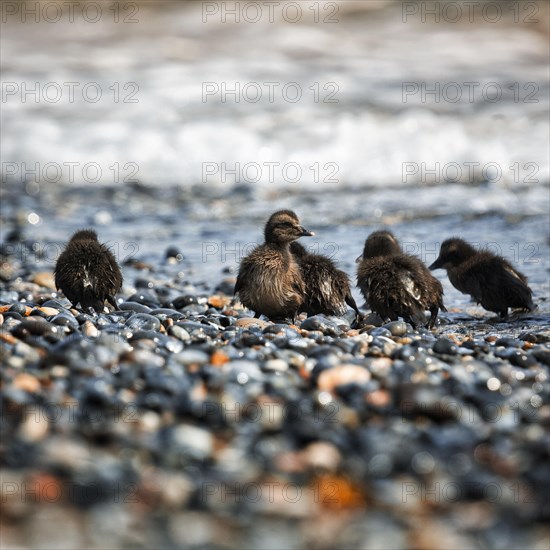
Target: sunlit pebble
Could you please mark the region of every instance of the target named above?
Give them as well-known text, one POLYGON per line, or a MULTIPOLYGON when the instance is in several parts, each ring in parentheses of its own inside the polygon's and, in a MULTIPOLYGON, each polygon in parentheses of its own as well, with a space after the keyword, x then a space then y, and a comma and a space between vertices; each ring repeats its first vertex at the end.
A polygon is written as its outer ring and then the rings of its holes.
POLYGON ((493 377, 487 380, 487 385, 488 389, 492 391, 496 391, 500 389, 501 383, 497 378, 493 377))
POLYGON ((248 382, 249 378, 249 377, 246 373, 242 372, 237 375, 237 382, 240 384, 245 384, 248 382))
POLYGON ((318 400, 320 404, 325 405, 331 402, 332 401, 332 397, 330 393, 325 391, 321 392, 320 392, 318 396, 318 400))
POLYGON ((183 259, 183 254, 179 253, 175 256, 171 256, 167 259, 167 263, 171 264, 169 265, 174 265, 181 262, 183 259))
POLYGON ((525 374, 523 371, 519 371, 519 370, 514 372, 514 375, 517 380, 521 380, 525 379, 525 374))
POLYGON ((508 384, 507 385, 506 383, 501 385, 499 390, 500 394, 504 396, 508 396, 511 395, 512 391, 512 387, 508 384))
POLYGON ((533 391, 536 393, 540 393, 543 391, 544 387, 541 383, 537 382, 535 382, 532 386, 533 391))
POLYGON ((37 225, 40 221, 40 216, 34 212, 30 212, 27 217, 27 221, 32 225, 37 225))
POLYGON ((120 369, 119 365, 112 365, 110 369, 111 372, 116 374, 117 373, 121 370, 120 369))
POLYGON ((530 403, 533 407, 538 408, 542 406, 543 402, 543 400, 541 396, 539 395, 533 395, 530 400, 530 403))
POLYGON ((414 471, 420 474, 427 474, 433 471, 435 465, 435 461, 432 455, 428 452, 420 452, 415 454, 412 460, 412 467, 414 471))
POLYGON ((538 382, 545 382, 548 378, 547 374, 544 372, 540 372, 542 373, 538 373, 535 378, 537 381, 538 382))

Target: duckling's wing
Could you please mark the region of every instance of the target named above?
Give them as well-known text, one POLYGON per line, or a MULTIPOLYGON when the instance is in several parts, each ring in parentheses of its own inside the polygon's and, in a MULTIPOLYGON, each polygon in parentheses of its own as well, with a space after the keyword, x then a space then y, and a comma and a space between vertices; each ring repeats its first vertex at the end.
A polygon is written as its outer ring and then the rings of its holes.
POLYGON ((527 278, 522 274, 513 268, 506 260, 499 262, 499 269, 494 270, 498 277, 499 287, 501 294, 506 297, 511 307, 519 307, 533 309, 534 307, 532 300, 532 291, 527 282, 527 278))
POLYGON ((401 272, 399 276, 401 282, 405 291, 408 295, 410 299, 419 303, 422 299, 422 291, 411 276, 411 275, 405 272, 401 272))

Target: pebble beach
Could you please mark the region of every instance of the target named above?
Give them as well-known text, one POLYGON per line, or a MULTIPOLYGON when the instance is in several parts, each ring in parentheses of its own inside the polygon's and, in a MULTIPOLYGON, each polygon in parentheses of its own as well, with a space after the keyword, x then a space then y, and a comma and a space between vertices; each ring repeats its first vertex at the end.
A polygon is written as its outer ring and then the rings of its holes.
POLYGON ((216 11, 217 2, 159 2, 114 3, 94 25, 78 10, 54 24, 2 12, 3 79, 15 86, 2 96, 0 287, 0 548, 5 549, 184 549, 548 550, 550 543, 550 278, 548 120, 550 101, 547 67, 548 7, 536 1, 536 14, 504 10, 500 21, 425 22, 421 2, 328 2, 322 14, 290 24, 277 12, 274 21, 227 23, 216 11), (368 309, 356 285, 356 263, 369 232, 390 228, 406 251, 431 265, 445 237, 458 236, 503 256, 529 279, 536 310, 499 319, 454 289, 443 270, 433 272, 443 285, 445 306, 434 329, 414 329, 402 320, 386 323, 368 309), (232 295, 240 260, 263 240, 263 227, 271 212, 291 208, 316 236, 301 241, 310 251, 331 257, 349 276, 363 318, 301 315, 294 326, 257 318, 232 295), (115 310, 94 315, 74 308, 53 283, 54 266, 72 233, 83 228, 93 228, 114 254, 125 278, 115 310), (476 95, 473 101, 431 101, 413 91, 436 81, 498 85, 504 92, 499 102, 476 95), (220 87, 277 81, 277 92, 292 83, 304 92, 302 99, 221 100, 220 87), (21 88, 78 82, 76 101, 21 98, 21 88), (96 103, 80 96, 87 82, 104 92, 96 103), (242 166, 265 168, 259 178, 242 166), (99 167, 98 178, 83 166, 99 167), (449 169, 462 166, 460 178, 449 169), (465 167, 477 165, 473 178, 465 167), (528 92, 538 101, 522 101, 528 92))

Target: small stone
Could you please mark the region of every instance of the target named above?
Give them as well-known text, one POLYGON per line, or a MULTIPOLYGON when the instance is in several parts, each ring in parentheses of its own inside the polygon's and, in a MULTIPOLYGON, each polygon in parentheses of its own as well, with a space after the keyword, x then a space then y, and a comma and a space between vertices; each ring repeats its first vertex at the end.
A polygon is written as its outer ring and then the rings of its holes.
POLYGON ((449 355, 456 355, 458 352, 458 348, 454 342, 448 338, 444 337, 440 337, 435 343, 433 347, 433 350, 435 353, 449 355))
POLYGON ((12 304, 9 308, 7 312, 20 314, 22 316, 29 316, 32 311, 32 308, 21 303, 14 303, 16 304, 12 304))
POLYGON ((173 325, 168 328, 168 335, 173 336, 183 342, 190 341, 191 337, 188 331, 179 325, 173 325))
POLYGON ((371 378, 370 372, 362 366, 350 364, 346 364, 323 370, 320 374, 317 383, 319 389, 323 391, 332 391, 339 386, 347 384, 357 384, 362 385, 368 383, 371 378))
POLYGON ((300 327, 302 330, 313 331, 320 331, 324 334, 329 335, 340 335, 342 331, 335 322, 322 315, 314 315, 316 316, 309 317, 302 322, 300 327))
POLYGON ((55 281, 54 276, 52 272, 38 272, 37 274, 36 272, 30 281, 38 285, 52 290, 56 290, 55 281))
POLYGON ((337 470, 342 458, 338 449, 333 444, 326 442, 320 441, 309 444, 302 453, 305 460, 308 465, 313 468, 325 470, 329 472, 334 472, 337 470))
POLYGON ((39 307, 38 309, 47 316, 54 316, 60 313, 57 309, 49 307, 39 307))
POLYGON ((131 316, 126 322, 126 326, 130 329, 134 331, 140 330, 141 331, 146 331, 151 330, 155 331, 159 330, 161 324, 159 319, 151 315, 144 313, 138 313, 131 316))
POLYGON ((401 321, 393 321, 382 326, 390 331, 393 336, 403 336, 407 331, 407 326, 405 322, 401 321))
POLYGON ((261 329, 264 329, 272 323, 270 323, 261 319, 253 318, 245 318, 247 317, 238 319, 235 323, 235 326, 242 328, 250 328, 256 326, 261 329))
POLYGON ((209 431, 192 425, 181 425, 174 428, 173 433, 173 439, 175 444, 192 457, 199 460, 203 460, 209 457, 213 451, 213 436, 209 431))
POLYGON ((135 302, 126 302, 126 301, 119 304, 119 309, 123 311, 132 311, 138 313, 151 313, 151 308, 146 305, 135 302))
POLYGON ((41 386, 39 381, 36 377, 31 375, 27 373, 22 373, 17 375, 13 381, 13 385, 17 388, 30 393, 36 393, 39 391, 41 386))
POLYGON ((228 296, 214 295, 213 295, 208 298, 208 304, 211 306, 221 310, 222 309, 226 306, 230 304, 232 300, 232 298, 228 296))
POLYGON ((289 367, 288 363, 282 359, 270 359, 263 365, 266 370, 282 372, 286 371, 290 368, 289 367))
POLYGON ((82 331, 86 337, 91 338, 97 338, 99 335, 99 331, 95 326, 90 320, 86 320, 84 324, 82 330, 82 331))
POLYGON ((179 263, 183 261, 184 257, 183 253, 176 247, 175 246, 171 246, 166 250, 165 254, 165 258, 168 262, 169 263, 174 264, 179 263))
POLYGON ((230 361, 230 357, 224 352, 220 350, 217 350, 211 355, 210 359, 210 363, 215 366, 221 366, 230 361))

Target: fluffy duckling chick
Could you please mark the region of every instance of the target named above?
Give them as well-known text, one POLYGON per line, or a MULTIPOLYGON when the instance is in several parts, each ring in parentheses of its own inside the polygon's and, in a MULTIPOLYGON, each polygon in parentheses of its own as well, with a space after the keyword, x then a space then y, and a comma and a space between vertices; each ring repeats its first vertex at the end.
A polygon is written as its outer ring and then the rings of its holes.
POLYGON ((302 227, 296 214, 289 210, 280 210, 271 215, 265 226, 265 243, 257 247, 241 261, 234 292, 244 306, 254 311, 257 318, 262 314, 271 319, 290 319, 294 321, 304 306, 305 286, 299 265, 290 251, 290 244, 302 236, 311 236, 315 234, 302 227))
POLYGON ((91 307, 96 313, 101 313, 104 309, 106 299, 115 309, 119 309, 115 299, 115 294, 121 290, 123 278, 117 261, 106 245, 99 243, 97 235, 93 230, 86 229, 78 231, 72 236, 65 249, 58 258, 55 269, 55 282, 57 290, 61 290, 75 308, 79 302, 82 309, 87 312, 91 307))
POLYGON ((459 238, 450 238, 443 242, 437 259, 430 267, 431 271, 440 268, 446 269, 448 277, 452 285, 461 292, 469 295, 486 310, 497 313, 503 318, 507 316, 509 308, 517 308, 531 311, 536 308, 532 301, 532 291, 527 283, 527 277, 512 267, 506 259, 488 251, 477 251, 465 241, 459 238))
POLYGON ((441 283, 433 277, 425 265, 416 257, 402 253, 398 242, 390 231, 376 231, 367 238, 357 271, 357 280, 358 286, 373 311, 385 319, 396 320, 401 317, 415 327, 426 324, 424 311, 429 309, 431 316, 427 324, 428 328, 433 328, 440 310, 446 311, 443 302, 443 289, 441 283))
POLYGON ((304 309, 308 316, 320 314, 342 316, 347 310, 346 304, 350 306, 359 317, 360 313, 351 292, 349 278, 346 273, 338 269, 335 263, 328 257, 316 254, 308 253, 304 247, 299 242, 293 242, 289 248, 295 257, 300 267, 305 286, 305 298, 304 309))

